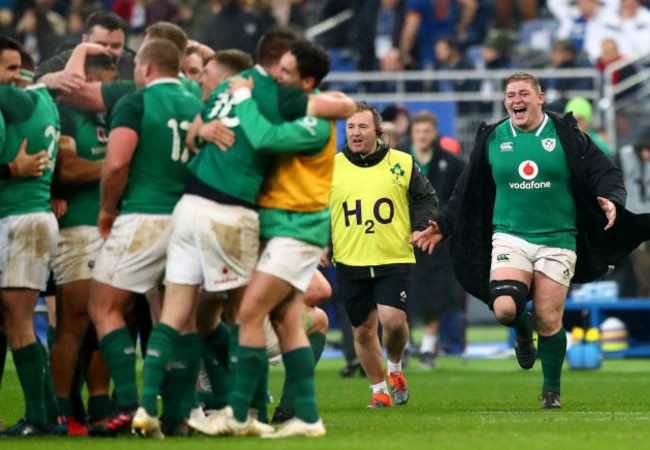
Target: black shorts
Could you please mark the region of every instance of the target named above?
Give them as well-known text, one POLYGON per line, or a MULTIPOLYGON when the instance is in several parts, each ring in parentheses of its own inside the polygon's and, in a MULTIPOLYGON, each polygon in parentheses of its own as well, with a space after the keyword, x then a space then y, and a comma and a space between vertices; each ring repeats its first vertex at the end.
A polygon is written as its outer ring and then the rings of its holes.
POLYGON ((359 326, 366 321, 370 312, 379 304, 393 307, 406 312, 409 283, 409 274, 393 274, 376 278, 358 279, 352 279, 338 278, 338 293, 344 304, 352 326, 359 326))

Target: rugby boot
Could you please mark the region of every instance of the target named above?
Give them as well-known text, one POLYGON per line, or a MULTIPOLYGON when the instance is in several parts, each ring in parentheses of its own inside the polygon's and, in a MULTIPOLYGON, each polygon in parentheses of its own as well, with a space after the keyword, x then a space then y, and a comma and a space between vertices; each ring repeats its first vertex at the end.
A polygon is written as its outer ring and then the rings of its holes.
POLYGON ((390 384, 391 394, 396 405, 404 405, 408 402, 410 394, 408 389, 407 382, 403 375, 401 371, 397 372, 391 372, 387 373, 387 377, 390 384))
POLYGON ((542 392, 540 399, 542 402, 541 409, 561 409, 560 393, 556 392, 549 391, 547 392, 542 392))
MULTIPOLYGON (((527 370, 533 368, 535 361, 537 352, 532 333, 528 337, 517 332, 515 339, 515 354, 520 367, 527 370)), ((530 312, 526 311, 525 314, 527 314, 532 323, 533 318, 530 312)))
POLYGON ((325 436, 326 434, 326 430, 321 419, 314 423, 307 423, 297 418, 294 418, 284 423, 277 431, 267 434, 263 434, 261 438, 280 438, 296 436, 316 437, 325 436))

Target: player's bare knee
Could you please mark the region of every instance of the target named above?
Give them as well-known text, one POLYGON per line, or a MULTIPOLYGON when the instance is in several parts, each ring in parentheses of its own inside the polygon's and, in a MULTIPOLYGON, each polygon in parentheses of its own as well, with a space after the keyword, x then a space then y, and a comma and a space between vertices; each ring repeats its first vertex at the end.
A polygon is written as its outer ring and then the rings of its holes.
POLYGON ((490 297, 490 301, 488 305, 494 312, 495 316, 499 322, 505 325, 509 325, 524 313, 529 294, 527 285, 521 281, 515 280, 492 280, 489 285, 490 297))
POLYGON ((514 301, 512 297, 506 296, 502 296, 495 300, 493 304, 493 311, 496 319, 502 324, 506 325, 512 323, 516 318, 516 307, 514 301))
POLYGON ((324 334, 328 332, 329 326, 329 322, 327 314, 322 309, 318 308, 310 308, 309 313, 311 320, 311 325, 308 334, 310 335, 318 333, 324 334))

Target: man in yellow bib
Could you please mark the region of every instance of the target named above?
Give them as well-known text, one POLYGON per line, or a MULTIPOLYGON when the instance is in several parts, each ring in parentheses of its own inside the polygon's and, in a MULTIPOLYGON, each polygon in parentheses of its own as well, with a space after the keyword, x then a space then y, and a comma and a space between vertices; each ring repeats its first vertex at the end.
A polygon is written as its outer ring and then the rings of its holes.
POLYGON ((437 214, 438 199, 432 186, 414 162, 411 155, 392 149, 378 138, 381 133, 381 116, 375 108, 364 102, 358 102, 357 113, 346 120, 347 144, 336 157, 333 182, 330 197, 333 250, 333 260, 336 265, 339 291, 353 327, 356 353, 372 384, 373 396, 368 408, 392 406, 383 372, 382 350, 378 337, 378 321, 383 325, 383 342, 388 358, 387 373, 393 399, 397 405, 405 405, 409 398, 409 391, 402 370, 401 358, 409 337, 406 316, 410 266, 415 263, 413 248, 409 243, 410 233, 427 228, 426 214, 437 214), (413 227, 410 219, 411 211, 414 218, 413 227), (409 206, 409 198, 412 202, 412 212, 409 206))

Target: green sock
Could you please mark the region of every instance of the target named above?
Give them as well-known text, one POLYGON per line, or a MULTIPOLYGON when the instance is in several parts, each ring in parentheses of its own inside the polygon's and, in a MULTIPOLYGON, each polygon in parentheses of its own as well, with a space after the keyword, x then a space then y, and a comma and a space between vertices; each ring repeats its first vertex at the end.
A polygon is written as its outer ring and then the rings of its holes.
POLYGON ((315 376, 315 364, 312 349, 308 347, 302 347, 283 354, 287 382, 291 385, 295 403, 295 409, 296 417, 308 423, 314 423, 318 421, 319 417, 316 403, 314 374, 315 376))
POLYGON ((47 331, 46 333, 47 345, 48 353, 51 353, 54 344, 55 336, 55 329, 52 325, 48 325, 47 331))
POLYGON ((561 328, 559 332, 552 336, 544 337, 539 335, 538 349, 542 365, 542 370, 544 378, 543 389, 544 392, 555 392, 560 393, 562 367, 565 357, 567 340, 564 328, 561 328))
POLYGON ((63 414, 67 417, 73 416, 74 412, 70 398, 65 398, 57 397, 57 400, 63 414))
POLYGON ((264 423, 268 423, 268 370, 269 372, 268 354, 266 354, 263 363, 259 380, 251 402, 251 407, 258 411, 258 420, 264 423))
POLYGON ((135 371, 136 360, 134 344, 127 328, 123 327, 108 334, 103 338, 99 344, 99 348, 104 358, 114 383, 114 390, 118 405, 122 407, 132 407, 138 403, 138 392, 135 371))
POLYGON ((88 408, 89 420, 91 424, 99 421, 107 417, 110 413, 110 399, 108 395, 104 394, 105 395, 90 396, 88 399, 88 408))
POLYGON ((533 331, 533 327, 528 314, 527 313, 523 313, 508 326, 512 328, 517 332, 522 335, 527 336, 531 336, 533 331))
POLYGON ((54 389, 49 362, 48 353, 46 348, 40 341, 36 341, 40 344, 41 356, 44 362, 45 367, 44 382, 44 388, 45 402, 48 420, 51 421, 56 420, 61 412, 54 389))
POLYGON ((229 341, 229 348, 228 353, 229 357, 228 362, 229 385, 231 388, 229 395, 228 405, 232 405, 231 398, 233 394, 236 380, 237 372, 238 359, 237 357, 239 349, 238 338, 239 325, 235 324, 230 330, 229 341))
POLYGON ((157 396, 161 390, 161 386, 167 370, 167 365, 171 357, 173 351, 179 338, 179 333, 174 329, 163 323, 158 323, 153 329, 148 343, 143 373, 143 386, 141 404, 151 416, 158 417, 158 411, 157 396))
POLYGON ((224 407, 228 404, 228 396, 231 390, 230 387, 228 369, 228 356, 230 341, 228 326, 223 322, 221 322, 214 331, 203 339, 204 346, 203 353, 203 360, 210 382, 212 390, 212 396, 206 404, 207 409, 220 409, 224 407))
POLYGON ((246 421, 253 396, 258 386, 258 383, 265 366, 265 360, 268 365, 268 359, 265 347, 253 347, 239 346, 237 357, 237 370, 233 392, 231 396, 230 405, 233 409, 234 415, 237 420, 241 422, 246 421))
POLYGON ((324 350, 326 342, 326 335, 322 333, 316 333, 309 336, 308 337, 313 353, 315 364, 317 364, 324 350))
POLYGON ((25 416, 27 421, 44 430, 47 423, 47 412, 45 402, 45 398, 44 377, 45 373, 44 362, 41 351, 41 345, 39 341, 18 349, 12 351, 17 373, 19 379, 23 390, 25 402, 26 412, 25 416))
POLYGON ((202 391, 197 391, 198 398, 200 403, 204 405, 204 409, 208 410, 211 409, 215 409, 215 407, 209 405, 214 405, 213 402, 213 397, 212 392, 204 390, 200 390, 202 391))
POLYGON ((179 404, 177 413, 180 418, 189 418, 190 410, 198 404, 198 397, 196 393, 196 385, 200 364, 203 345, 197 333, 193 333, 180 336, 178 343, 178 353, 175 353, 171 363, 173 371, 179 372, 179 383, 175 386, 175 390, 180 396, 179 404), (177 364, 177 369, 174 368, 177 364))
POLYGON ((278 406, 282 412, 286 414, 291 416, 295 415, 295 404, 291 385, 288 381, 287 377, 285 376, 281 397, 278 406))

